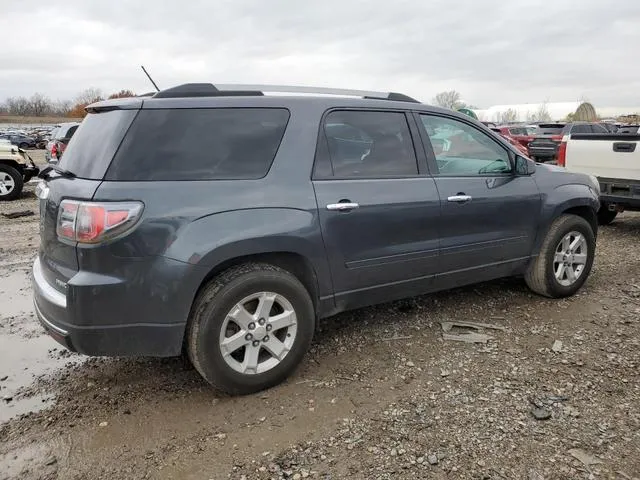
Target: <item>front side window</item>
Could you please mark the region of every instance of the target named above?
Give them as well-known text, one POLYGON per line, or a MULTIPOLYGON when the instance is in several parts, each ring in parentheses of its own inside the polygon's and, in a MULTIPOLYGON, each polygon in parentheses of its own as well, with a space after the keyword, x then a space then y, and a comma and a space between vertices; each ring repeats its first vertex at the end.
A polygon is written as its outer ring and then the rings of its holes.
POLYGON ((464 176, 506 174, 511 173, 512 169, 508 151, 486 134, 463 122, 454 119, 429 115, 421 115, 421 119, 433 149, 440 175, 447 176, 464 176))
MULTIPOLYGON (((335 178, 368 178, 417 175, 418 171, 416 158, 411 137, 405 114, 397 112, 356 111, 333 111, 326 116, 323 126, 324 138, 320 138, 320 142, 327 142, 318 152, 328 154, 335 178)), ((323 160, 318 158, 316 163, 323 160)))

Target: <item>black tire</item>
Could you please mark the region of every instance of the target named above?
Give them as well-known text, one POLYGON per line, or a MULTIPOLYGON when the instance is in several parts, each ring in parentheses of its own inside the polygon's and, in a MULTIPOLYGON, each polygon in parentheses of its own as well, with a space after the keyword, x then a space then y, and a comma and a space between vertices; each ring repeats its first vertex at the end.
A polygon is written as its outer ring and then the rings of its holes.
POLYGON ((20 149, 26 150, 25 149, 29 148, 30 145, 27 143, 23 142, 18 145, 20 149))
POLYGON ((0 201, 6 200, 6 201, 15 199, 21 194, 23 187, 23 177, 21 173, 13 167, 8 165, 0 164, 0 176, 7 174, 13 179, 14 184, 13 189, 4 194, 0 190, 0 201))
POLYGON ((227 394, 242 395, 253 393, 277 385, 286 379, 297 367, 311 345, 316 319, 313 303, 309 294, 300 281, 290 273, 276 266, 265 264, 250 263, 231 268, 212 280, 201 289, 194 302, 188 323, 186 341, 189 358, 201 376, 217 389, 227 394), (293 308, 297 319, 297 331, 290 349, 278 365, 262 373, 252 374, 238 372, 228 365, 223 356, 220 345, 220 335, 225 319, 234 306, 244 298, 259 292, 271 292, 284 296, 293 308))
POLYGON ((598 224, 603 226, 608 225, 613 222, 616 217, 618 213, 616 210, 612 211, 608 209, 607 205, 603 204, 600 208, 597 215, 598 224))
POLYGON ((564 214, 553 222, 547 233, 538 256, 530 264, 525 275, 525 281, 531 290, 541 295, 553 298, 560 298, 573 295, 580 289, 588 277, 593 264, 596 243, 594 231, 588 221, 576 215, 564 214), (554 271, 554 261, 556 250, 562 239, 568 234, 575 231, 582 234, 586 241, 587 259, 581 274, 573 284, 565 286, 557 280, 554 271))

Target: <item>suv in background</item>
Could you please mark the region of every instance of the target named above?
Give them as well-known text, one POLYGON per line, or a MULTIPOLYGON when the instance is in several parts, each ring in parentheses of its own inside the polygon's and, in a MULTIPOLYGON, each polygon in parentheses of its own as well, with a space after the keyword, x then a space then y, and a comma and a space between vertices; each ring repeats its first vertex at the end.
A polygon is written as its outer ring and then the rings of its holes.
POLYGON ((537 161, 542 163, 556 161, 558 148, 564 136, 573 133, 609 133, 605 127, 598 123, 578 122, 570 123, 559 123, 539 124, 536 137, 530 142, 528 147, 530 156, 537 161))
POLYGON ((501 126, 497 127, 503 135, 507 135, 522 145, 526 148, 529 144, 535 137, 529 133, 526 126, 501 126))
POLYGON ((52 132, 49 140, 46 146, 45 158, 47 162, 54 164, 58 162, 68 143, 75 133, 80 124, 76 122, 67 122, 69 123, 64 123, 56 127, 52 132))
POLYGON ((36 148, 36 140, 29 136, 21 134, 15 133, 10 133, 6 134, 0 134, 0 138, 8 140, 14 145, 22 149, 32 148, 36 148))
POLYGON ((533 291, 552 298, 571 296, 582 286, 590 272, 595 250, 599 186, 595 178, 536 163, 520 155, 507 141, 467 115, 422 104, 402 94, 286 87, 185 85, 159 92, 152 97, 109 100, 92 105, 60 161, 44 170, 36 193, 40 199, 41 247, 32 268, 36 316, 53 337, 68 348, 89 355, 177 356, 184 350, 200 374, 215 387, 232 394, 247 394, 275 385, 287 377, 301 361, 311 343, 318 320, 346 310, 503 277, 522 275, 533 291), (307 95, 264 95, 270 91, 303 93, 307 95))

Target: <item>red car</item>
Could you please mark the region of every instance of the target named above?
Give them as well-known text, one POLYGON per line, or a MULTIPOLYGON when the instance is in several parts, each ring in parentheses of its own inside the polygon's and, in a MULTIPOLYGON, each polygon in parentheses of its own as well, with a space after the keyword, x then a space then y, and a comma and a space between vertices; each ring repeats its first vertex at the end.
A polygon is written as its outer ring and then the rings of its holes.
MULTIPOLYGON (((517 148, 525 157, 529 157, 529 155, 527 147, 513 136, 508 133, 508 131, 505 133, 504 129, 508 129, 510 127, 500 127, 497 128, 490 129, 500 134, 504 138, 517 148)), ((511 127, 514 128, 516 127, 511 127)))
POLYGON ((529 134, 526 128, 522 126, 502 126, 498 127, 499 133, 509 136, 514 139, 525 147, 528 147, 528 145, 534 138, 534 136, 529 134))

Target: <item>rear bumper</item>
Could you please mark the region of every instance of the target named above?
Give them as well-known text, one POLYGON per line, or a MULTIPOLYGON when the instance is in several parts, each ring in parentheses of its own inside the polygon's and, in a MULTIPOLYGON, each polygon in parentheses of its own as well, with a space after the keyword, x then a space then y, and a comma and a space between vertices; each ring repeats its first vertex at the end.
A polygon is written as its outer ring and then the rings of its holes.
MULTIPOLYGON (((76 317, 79 303, 77 296, 62 293, 49 284, 42 271, 40 260, 38 257, 33 263, 32 280, 35 312, 41 324, 53 339, 71 351, 93 356, 152 356, 159 357, 176 356, 181 353, 183 336, 185 327, 185 323, 142 323, 146 319, 139 319, 141 323, 105 324, 87 324, 79 325, 72 320, 76 317)), ((100 289, 99 285, 91 284, 90 289, 85 289, 85 293, 90 295, 100 289)), ((98 313, 92 318, 100 318, 98 313)), ((82 290, 75 289, 75 293, 82 290)), ((108 289, 109 285, 103 286, 108 289)))

